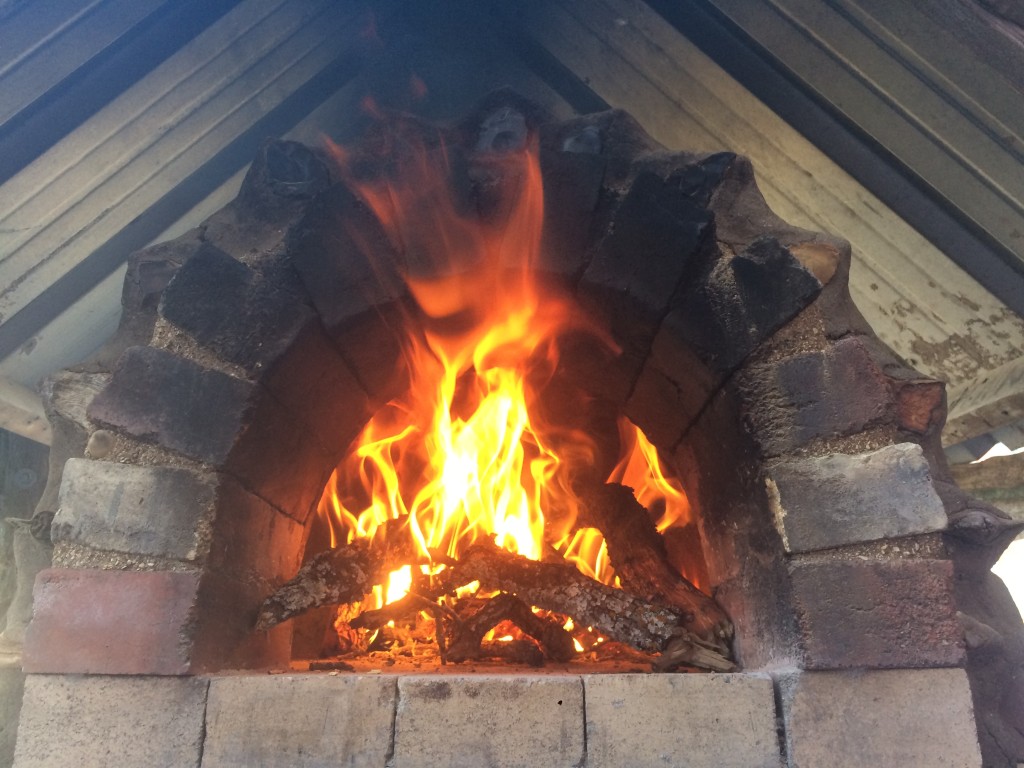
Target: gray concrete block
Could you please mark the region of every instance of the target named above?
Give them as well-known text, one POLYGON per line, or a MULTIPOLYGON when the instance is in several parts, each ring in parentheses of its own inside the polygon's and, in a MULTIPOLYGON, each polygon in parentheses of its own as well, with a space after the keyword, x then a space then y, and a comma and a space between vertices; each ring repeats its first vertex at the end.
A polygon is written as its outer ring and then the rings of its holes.
POLYGON ((946 528, 946 515, 943 505, 933 486, 927 461, 920 446, 912 443, 901 443, 858 455, 841 454, 781 462, 770 469, 768 481, 777 526, 789 552, 805 552, 882 539, 937 531, 946 528))
POLYGON ((72 458, 65 466, 60 493, 60 509, 53 521, 52 540, 80 543, 99 549, 193 561, 203 556, 209 543, 203 541, 201 521, 211 519, 215 498, 214 477, 179 468, 137 466, 72 458))
POLYGON ((586 701, 587 768, 636 768, 676 766, 691 768, 778 768, 780 761, 772 683, 769 678, 739 674, 711 675, 671 675, 617 674, 583 676, 586 701))
POLYGON ((18 656, 0 656, 0 766, 8 766, 12 764, 23 694, 25 675, 21 670, 18 656))
POLYGON ((52 675, 29 675, 26 680, 14 765, 18 768, 153 768, 158 765, 173 768, 199 768, 207 681, 195 678, 52 675))
POLYGON ((780 679, 780 686, 787 741, 787 752, 791 768, 877 768, 881 766, 927 766, 931 768, 977 768, 981 761, 967 676, 963 669, 929 669, 855 672, 802 672, 780 679))
POLYGON ((394 768, 488 768, 494 766, 505 768, 565 768, 582 764, 584 753, 583 687, 580 677, 445 676, 402 677, 398 684, 399 698, 395 728, 394 768))
POLYGON ((202 763, 203 768, 258 766, 265 768, 383 767, 392 744, 396 683, 394 677, 307 674, 303 675, 264 675, 215 678, 211 680, 206 720, 207 732, 202 763))

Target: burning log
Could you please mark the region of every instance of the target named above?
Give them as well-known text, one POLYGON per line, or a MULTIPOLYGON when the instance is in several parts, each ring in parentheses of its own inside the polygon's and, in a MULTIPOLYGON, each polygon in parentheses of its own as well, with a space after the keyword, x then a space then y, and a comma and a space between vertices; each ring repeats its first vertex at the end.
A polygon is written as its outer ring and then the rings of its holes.
POLYGON ((729 639, 732 635, 732 624, 720 606, 679 574, 670 562, 664 541, 647 510, 637 501, 631 488, 615 483, 577 489, 585 508, 586 522, 599 529, 605 537, 609 559, 624 588, 650 601, 667 604, 685 614, 683 624, 699 636, 709 639, 729 639))
POLYGON ((555 622, 536 615, 525 603, 509 594, 500 594, 490 599, 472 601, 476 608, 474 613, 457 624, 453 632, 448 655, 450 660, 458 662, 490 655, 487 649, 494 645, 507 646, 508 642, 492 644, 481 643, 486 633, 503 621, 510 621, 540 644, 543 655, 556 661, 569 661, 575 654, 575 647, 571 635, 555 622))
POLYGON ((610 638, 647 652, 661 652, 671 649, 678 660, 672 664, 690 663, 719 671, 727 671, 735 668, 729 659, 724 644, 703 642, 681 627, 687 615, 673 607, 648 601, 622 590, 606 586, 582 574, 574 566, 533 561, 488 544, 477 544, 468 549, 454 569, 457 582, 479 581, 482 586, 512 593, 528 604, 570 616, 578 623, 595 627, 610 638), (699 647, 687 656, 684 652, 688 646, 699 647))
POLYGON ((359 540, 318 554, 301 567, 297 575, 281 587, 263 602, 257 616, 256 631, 266 631, 280 623, 319 606, 345 604, 359 601, 376 585, 382 583, 389 572, 414 559, 412 539, 406 533, 408 519, 389 520, 385 530, 375 543, 359 540))

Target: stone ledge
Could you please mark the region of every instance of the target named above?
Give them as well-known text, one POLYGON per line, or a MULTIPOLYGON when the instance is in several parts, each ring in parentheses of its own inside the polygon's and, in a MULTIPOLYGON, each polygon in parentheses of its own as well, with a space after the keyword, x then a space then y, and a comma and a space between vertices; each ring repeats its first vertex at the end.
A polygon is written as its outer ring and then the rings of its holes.
POLYGON ((206 736, 202 764, 203 768, 234 766, 277 766, 292 768, 333 765, 343 765, 358 768, 384 766, 394 738, 395 677, 378 676, 337 676, 310 674, 306 675, 253 675, 212 678, 210 685, 206 719, 206 736))
POLYGON ((584 755, 583 688, 579 676, 443 676, 399 677, 398 684, 399 698, 395 725, 394 768, 455 768, 459 766, 543 768, 581 765, 584 755))
POLYGON ((29 675, 26 681, 15 758, 17 768, 111 768, 152 768, 156 766, 196 768, 200 762, 207 680, 191 678, 119 677, 62 675, 29 675))
POLYGON ((802 672, 780 678, 779 682, 787 742, 787 753, 790 766, 833 766, 841 763, 846 768, 876 768, 880 766, 928 766, 932 768, 977 768, 981 763, 967 676, 962 669, 905 670, 833 672, 802 672))
POLYGON ((667 766, 685 766, 689 768, 778 768, 780 760, 772 685, 769 678, 738 674, 710 675, 589 675, 583 677, 586 700, 587 768, 651 768, 667 766))

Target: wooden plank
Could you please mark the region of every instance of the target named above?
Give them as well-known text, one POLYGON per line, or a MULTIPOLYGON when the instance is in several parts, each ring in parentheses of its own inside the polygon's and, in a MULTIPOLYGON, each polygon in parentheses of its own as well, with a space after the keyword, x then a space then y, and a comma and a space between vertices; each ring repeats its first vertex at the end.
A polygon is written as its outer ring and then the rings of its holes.
POLYGON ((255 25, 249 16, 232 13, 160 69, 157 78, 143 81, 34 165, 0 189, 0 209, 8 212, 0 224, 0 245, 6 258, 0 264, 0 283, 8 286, 0 295, 0 313, 8 316, 24 306, 80 260, 83 253, 93 251, 299 87, 337 57, 346 15, 324 0, 288 4, 280 8, 264 0, 254 0, 246 6, 271 6, 255 25), (224 39, 232 41, 232 47, 223 52, 224 39), (198 68, 195 61, 211 64, 198 68))
POLYGON ((758 182, 774 211, 793 224, 841 235, 851 241, 855 255, 852 290, 859 307, 887 343, 925 373, 957 384, 1019 356, 1024 348, 1024 323, 897 216, 732 79, 647 6, 623 0, 595 0, 584 6, 566 0, 553 3, 525 2, 521 20, 525 28, 569 67, 587 76, 591 86, 608 102, 631 111, 658 140, 671 147, 702 150, 727 148, 751 156, 758 173, 758 182))
POLYGON ((832 5, 815 0, 711 0, 721 10, 845 116, 889 150, 914 173, 937 190, 1017 258, 1016 269, 1024 268, 1024 240, 1019 235, 1019 225, 1024 209, 1024 180, 1018 171, 1022 155, 1013 143, 1020 125, 1009 129, 1009 142, 998 141, 995 127, 988 131, 973 114, 963 112, 942 90, 942 84, 928 78, 926 70, 911 68, 897 56, 900 44, 878 24, 870 27, 880 35, 872 40, 868 26, 853 23, 855 16, 839 13, 832 5))
POLYGON ((51 429, 40 398, 37 393, 19 384, 0 378, 0 428, 45 445, 50 445, 52 438, 51 429))
MULTIPOLYGON (((59 24, 17 55, 11 55, 0 69, 0 87, 4 95, 0 102, 0 126, 4 125, 29 104, 115 41, 148 15, 156 10, 165 0, 107 0, 88 4, 66 4, 65 12, 51 16, 52 10, 43 12, 59 24), (74 12, 70 17, 62 18, 66 12, 74 12)), ((17 38, 19 25, 13 22, 6 35, 17 38)), ((27 26, 31 14, 21 14, 27 26)))

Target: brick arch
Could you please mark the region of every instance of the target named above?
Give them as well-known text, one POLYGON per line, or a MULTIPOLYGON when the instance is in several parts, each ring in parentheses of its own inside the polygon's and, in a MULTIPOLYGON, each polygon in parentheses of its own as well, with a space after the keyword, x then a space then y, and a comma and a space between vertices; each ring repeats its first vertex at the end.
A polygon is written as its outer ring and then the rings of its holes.
MULTIPOLYGON (((26 656, 29 671, 183 674, 227 668, 272 666, 288 661, 288 626, 257 636, 250 630, 259 601, 298 568, 317 498, 335 464, 373 411, 404 386, 399 324, 412 310, 401 282, 367 259, 366 250, 390 248, 367 210, 342 185, 330 183, 314 152, 290 143, 266 144, 235 203, 210 220, 166 285, 149 325, 129 316, 122 327, 133 329, 107 385, 89 405, 90 426, 116 434, 118 448, 103 461, 77 460, 68 465, 54 537, 70 553, 43 577, 26 656), (122 506, 125 489, 138 489, 141 501, 133 508, 122 506), (109 552, 119 553, 121 571, 101 562, 109 552), (91 640, 79 653, 64 652, 83 637, 91 640), (110 653, 117 642, 132 652, 110 653)), ((563 362, 574 377, 638 424, 676 465, 698 511, 713 583, 737 624, 741 660, 750 667, 805 653, 810 625, 797 619, 800 584, 794 586, 785 537, 766 484, 775 466, 807 451, 879 449, 907 442, 935 465, 935 438, 943 416, 942 390, 901 368, 863 327, 846 291, 849 250, 842 242, 787 226, 769 212, 755 186, 748 161, 730 154, 664 153, 624 113, 612 112, 539 128, 548 212, 541 269, 611 331, 623 354, 608 360, 568 348, 563 362)), ((818 657, 841 653, 824 642, 818 657)))

